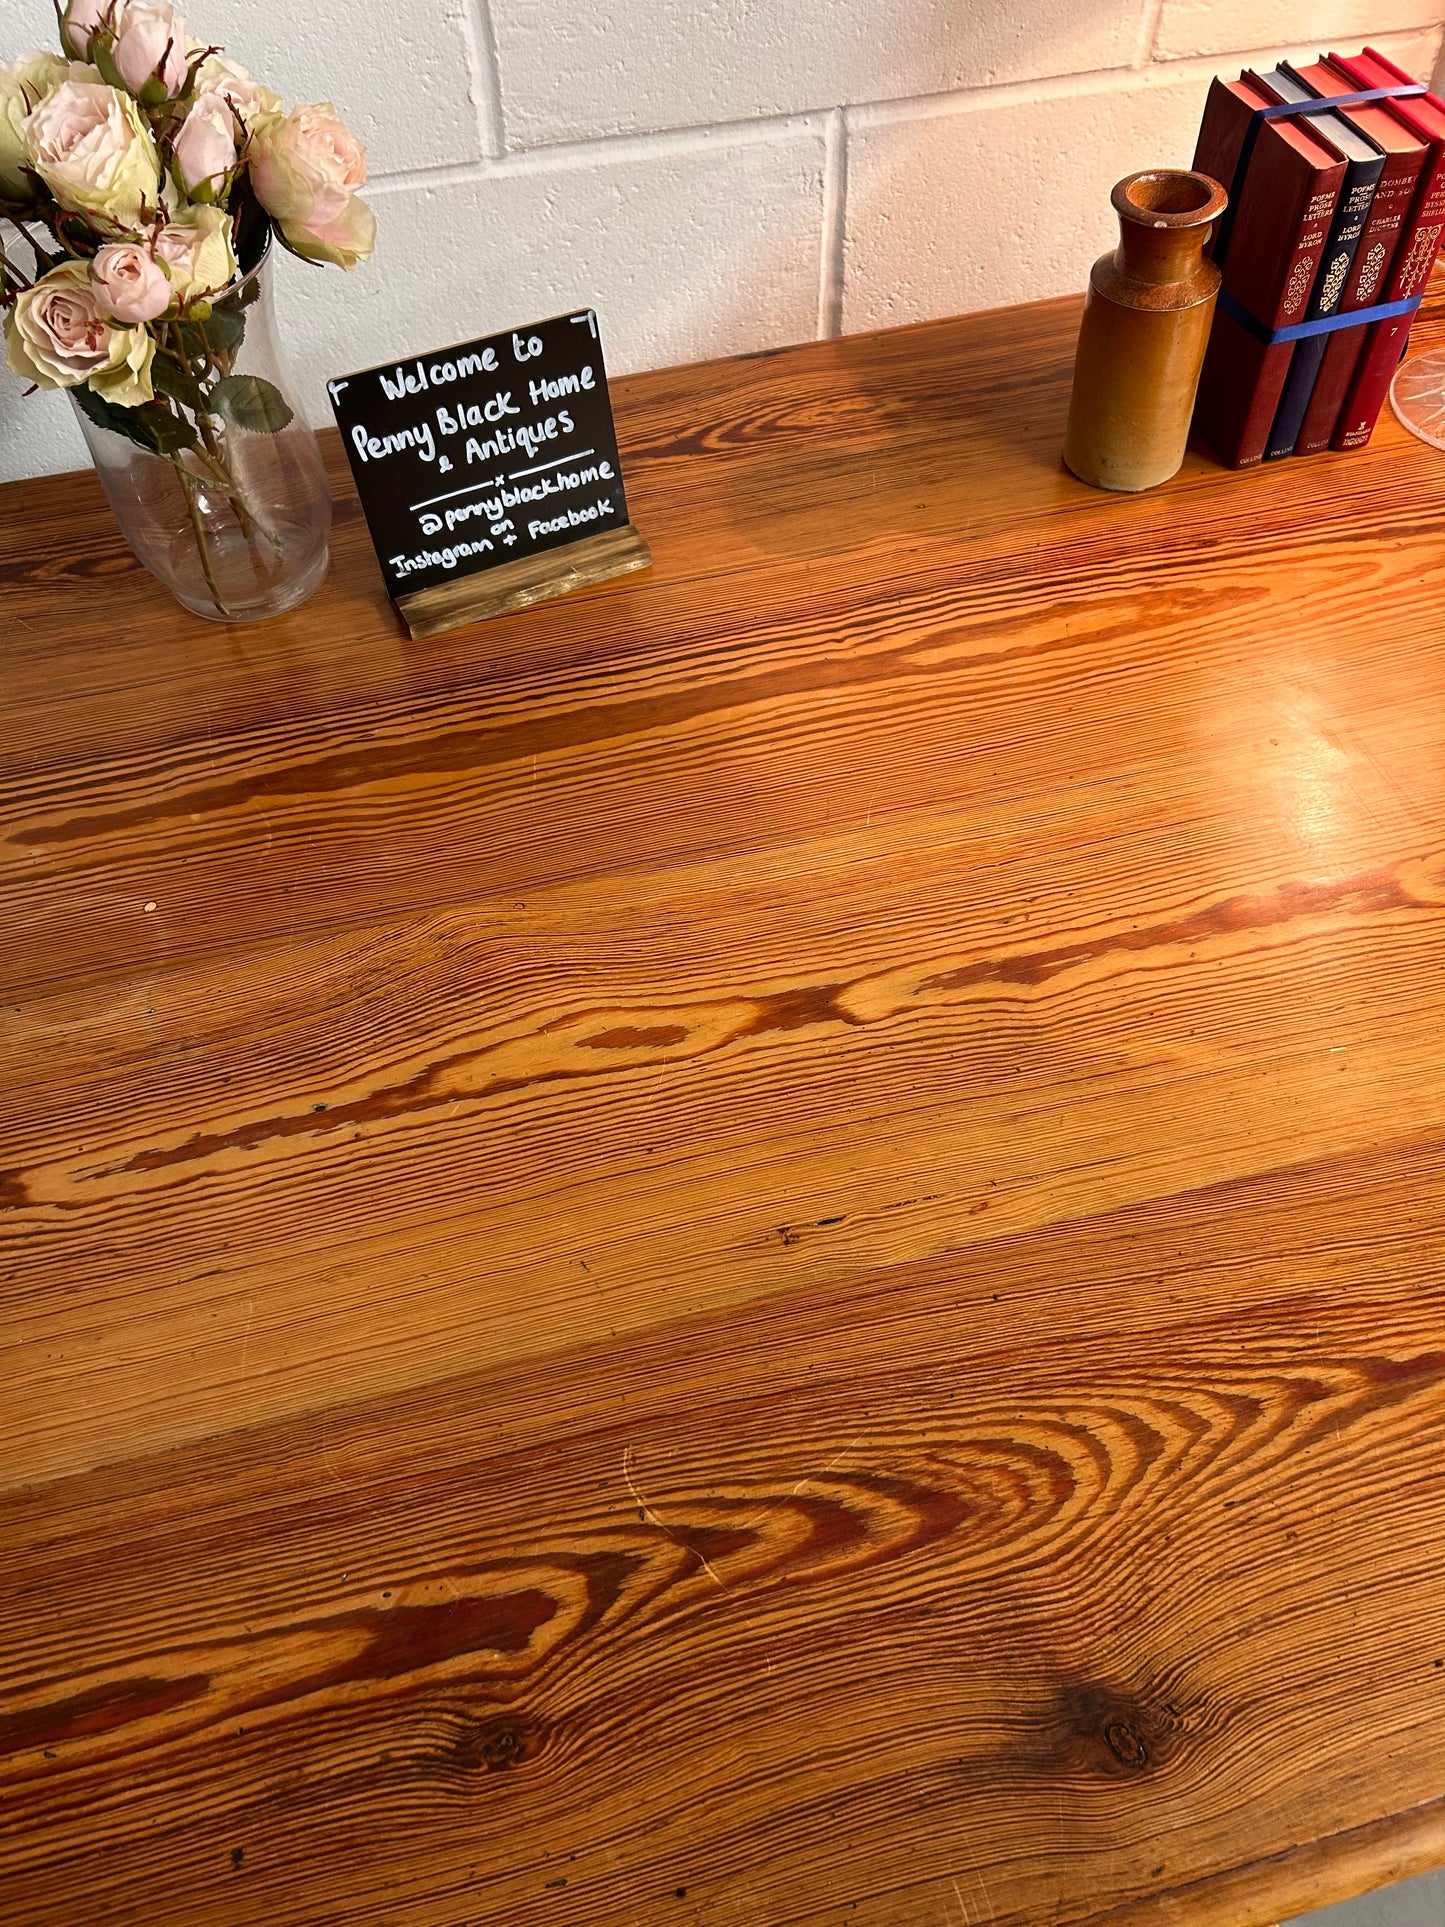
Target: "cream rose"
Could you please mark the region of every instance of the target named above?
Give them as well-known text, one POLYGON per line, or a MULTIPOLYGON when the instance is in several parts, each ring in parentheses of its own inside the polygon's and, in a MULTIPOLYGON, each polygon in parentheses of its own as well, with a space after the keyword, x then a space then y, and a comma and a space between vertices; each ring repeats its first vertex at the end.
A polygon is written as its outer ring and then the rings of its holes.
POLYGON ((210 205, 193 205, 174 217, 161 231, 155 242, 155 255, 169 270, 172 296, 185 306, 224 287, 236 276, 237 266, 232 246, 230 218, 223 209, 210 205))
POLYGON ((32 107, 21 82, 8 63, 0 69, 0 205, 23 209, 35 201, 35 184, 23 170, 27 162, 23 128, 32 107))
POLYGON ((131 325, 144 323, 159 317, 172 302, 171 279, 145 247, 133 242, 118 242, 101 247, 91 264, 92 286, 100 311, 114 320, 131 325))
POLYGON ((15 78, 29 102, 31 111, 66 78, 92 80, 99 79, 95 70, 68 61, 61 56, 44 51, 33 51, 8 62, 0 62, 0 72, 15 78))
POLYGON ((201 65, 197 72, 195 83, 196 98, 213 94, 224 100, 243 127, 248 127, 264 116, 280 113, 283 109, 280 97, 260 83, 253 80, 243 68, 213 53, 201 65))
POLYGON ((24 138, 24 123, 35 107, 70 71, 69 64, 59 56, 37 51, 8 62, 0 62, 0 204, 23 210, 36 200, 35 183, 23 170, 27 160, 24 138))
POLYGON ((45 388, 72 388, 85 383, 117 405, 133 406, 153 399, 150 371, 155 345, 145 328, 116 326, 100 311, 87 264, 75 261, 61 264, 19 295, 4 324, 11 370, 45 388))
POLYGON ((192 106, 175 140, 173 150, 177 167, 188 193, 209 197, 218 194, 237 159, 234 118, 228 104, 218 93, 198 97, 192 106))
POLYGON ((254 127, 247 149, 253 188, 264 209, 276 220, 288 245, 307 258, 328 261, 349 269, 372 252, 376 226, 370 210, 356 195, 365 178, 365 153, 328 102, 296 108, 289 116, 270 115, 254 127))
POLYGON ((116 88, 84 81, 67 80, 55 88, 25 121, 26 156, 63 206, 119 229, 139 226, 144 208, 158 204, 160 169, 155 147, 134 100, 116 88))
POLYGON ((114 15, 114 39, 109 53, 124 85, 136 96, 145 90, 157 100, 172 97, 183 91, 189 68, 188 42, 183 20, 165 0, 117 0, 114 15))

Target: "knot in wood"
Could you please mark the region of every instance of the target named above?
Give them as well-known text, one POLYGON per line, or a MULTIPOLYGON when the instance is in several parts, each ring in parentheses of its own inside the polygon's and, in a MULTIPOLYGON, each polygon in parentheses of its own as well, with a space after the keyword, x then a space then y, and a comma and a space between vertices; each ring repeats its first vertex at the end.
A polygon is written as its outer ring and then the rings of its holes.
POLYGON ((1114 1719, 1107 1722, 1103 1729, 1103 1737, 1110 1750, 1123 1765, 1136 1768, 1147 1766, 1149 1762, 1149 1753, 1143 1739, 1129 1723, 1122 1719, 1114 1719))

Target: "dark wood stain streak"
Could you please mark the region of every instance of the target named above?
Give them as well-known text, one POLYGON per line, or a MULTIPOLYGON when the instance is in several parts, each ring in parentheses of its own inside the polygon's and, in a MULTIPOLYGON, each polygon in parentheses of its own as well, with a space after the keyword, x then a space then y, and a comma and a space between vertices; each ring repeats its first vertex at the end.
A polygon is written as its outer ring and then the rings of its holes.
MULTIPOLYGON (((447 1086, 442 1080, 478 1059, 468 1052, 446 1065, 430 1066, 399 1084, 382 1087, 363 1098, 331 1105, 319 1114, 313 1106, 291 1115, 257 1120, 224 1133, 198 1133, 181 1145, 147 1150, 118 1165, 91 1168, 83 1174, 89 1178, 111 1178, 208 1160, 226 1151, 251 1151, 273 1140, 330 1134, 344 1127, 403 1116, 412 1117, 452 1105, 460 1098, 479 1101, 590 1077, 586 1068, 552 1067, 527 1076, 498 1076, 470 1086, 447 1086)), ((752 1000, 754 1014, 711 1050, 741 1038, 791 1032, 832 1023, 855 1027, 862 1021, 837 1004, 847 986, 834 984, 803 987, 752 1000)), ((685 1027, 660 1027, 659 1046, 687 1038, 685 1027)), ((609 1033, 625 1037, 627 1048, 644 1032, 609 1033)), ((596 1038, 578 1041, 597 1048, 596 1038)))
POLYGON ((650 1026, 619 1026, 577 1040, 579 1047, 608 1050, 660 1048, 684 1042, 690 1033, 685 1025, 654 1025, 650 1026))
POLYGON ((982 961, 924 979, 918 991, 961 989, 983 983, 1041 984, 1077 966, 1110 955, 1140 953, 1289 925, 1302 917, 1325 914, 1360 916, 1392 911, 1435 908, 1413 899, 1393 875, 1371 873, 1324 882, 1292 881, 1265 895, 1228 898, 1194 915, 1034 952, 982 961))
MULTIPOLYGON (((199 816, 217 816, 260 802, 307 801, 389 783, 527 765, 531 759, 579 751, 745 710, 785 692, 792 699, 836 689, 840 678, 834 648, 846 631, 855 645, 847 685, 861 693, 931 673, 916 657, 920 640, 937 643, 956 633, 985 603, 991 583, 985 574, 964 587, 930 580, 908 590, 877 583, 848 598, 813 595, 786 616, 786 635, 795 646, 784 683, 776 663, 764 658, 751 673, 723 673, 723 664, 694 686, 527 719, 429 732, 420 726, 396 741, 376 740, 378 716, 362 741, 294 763, 289 756, 294 730, 279 738, 283 753, 251 773, 224 783, 198 781, 172 788, 152 803, 26 824, 23 843, 32 849, 80 843, 199 816), (816 634, 832 645, 814 662, 798 656, 795 645, 802 634, 816 634), (874 638, 901 638, 892 649, 859 648, 874 638)), ((1131 605, 1113 625, 1092 623, 1077 633, 1029 637, 950 656, 944 668, 951 679, 977 669, 1002 680, 1012 669, 1135 638, 1138 612, 1131 605)), ((1029 602, 1054 610, 1073 585, 1082 596, 1094 572, 1062 570, 1050 581, 1025 590, 1029 602)), ((1206 606, 1218 616, 1222 597, 1257 599, 1254 591, 1215 589, 1206 606)), ((737 659, 736 631, 720 631, 729 659, 737 659)), ((208 771, 226 744, 207 743, 208 771)), ((1002 565, 998 580, 1017 594, 1017 584, 1002 565)), ((692 647, 710 638, 693 633, 692 647)), ((1181 614, 1193 598, 1183 596, 1181 614)))
POLYGON ((330 1623, 330 1629, 345 1631, 353 1628, 366 1634, 366 1642, 358 1656, 320 1674, 302 1686, 303 1693, 342 1680, 389 1679, 475 1652, 514 1653, 525 1649, 534 1633, 554 1617, 558 1605, 544 1592, 534 1588, 501 1597, 462 1598, 430 1606, 404 1606, 338 1615, 330 1623))
POLYGON ((201 1674, 175 1678, 136 1678, 103 1683, 63 1699, 11 1712, 0 1711, 0 1757, 27 1750, 103 1735, 136 1722, 149 1721, 186 1706, 203 1696, 210 1686, 209 1678, 201 1674))
MULTIPOLYGON (((1393 875, 1368 874, 1329 882, 1289 881, 1266 895, 1226 899, 1189 917, 1032 952, 990 958, 920 979, 913 994, 951 992, 990 984, 1037 986, 1087 962, 1113 955, 1140 954, 1229 935, 1286 927, 1303 917, 1327 914, 1357 916, 1432 908, 1413 899, 1393 875)), ((299 1137, 322 1138, 352 1126, 434 1112, 461 1099, 478 1102, 573 1081, 590 1075, 584 1068, 551 1066, 526 1076, 499 1076, 469 1084, 457 1081, 465 1068, 484 1062, 484 1054, 467 1052, 351 1101, 255 1120, 225 1132, 200 1132, 178 1146, 157 1146, 116 1165, 87 1168, 81 1175, 92 1180, 156 1171, 299 1137)), ((868 1023, 842 1002, 854 986, 843 982, 799 987, 752 1000, 755 1014, 700 1048, 703 1054, 714 1054, 744 1039, 837 1025, 856 1030, 868 1023)), ((691 1033, 685 1025, 621 1026, 577 1040, 579 1046, 597 1049, 668 1049, 686 1041, 691 1033)), ((570 1026, 573 1020, 539 1026, 539 1036, 570 1026)), ((970 1207, 973 1216, 988 1210, 986 1199, 970 1207)))

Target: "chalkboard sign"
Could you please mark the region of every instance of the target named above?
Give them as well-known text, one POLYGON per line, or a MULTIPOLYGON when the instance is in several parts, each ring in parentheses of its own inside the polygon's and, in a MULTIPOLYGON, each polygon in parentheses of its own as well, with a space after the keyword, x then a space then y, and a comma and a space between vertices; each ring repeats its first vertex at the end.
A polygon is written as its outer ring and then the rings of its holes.
POLYGON ((643 566, 652 558, 629 522, 596 315, 587 310, 335 379, 327 387, 386 584, 413 635, 426 635, 643 566))

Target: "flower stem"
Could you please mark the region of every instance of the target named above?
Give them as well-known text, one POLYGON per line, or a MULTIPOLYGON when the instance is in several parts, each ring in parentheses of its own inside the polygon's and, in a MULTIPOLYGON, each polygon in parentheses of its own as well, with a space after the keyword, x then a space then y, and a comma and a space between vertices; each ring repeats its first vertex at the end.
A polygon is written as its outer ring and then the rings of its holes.
POLYGON ((181 481, 204 575, 215 606, 222 616, 229 618, 230 612, 222 597, 215 575, 208 537, 198 504, 195 479, 182 463, 178 453, 170 458, 181 481))
MULTIPOLYGON (((23 289, 32 287, 32 281, 6 253, 3 242, 0 242, 0 280, 7 288, 12 283, 23 289)), ((17 221, 10 217, 18 232, 28 241, 29 237, 17 221)))
MULTIPOLYGON (((203 459, 214 472, 231 501, 233 510, 247 541, 255 551, 258 519, 253 516, 239 481, 227 464, 226 451, 206 410, 198 409, 193 412, 205 452, 203 459)), ((203 377, 190 358, 178 327, 172 345, 173 351, 181 366, 199 388, 203 377)), ((262 528, 273 548, 281 548, 281 543, 272 531, 262 528)))

